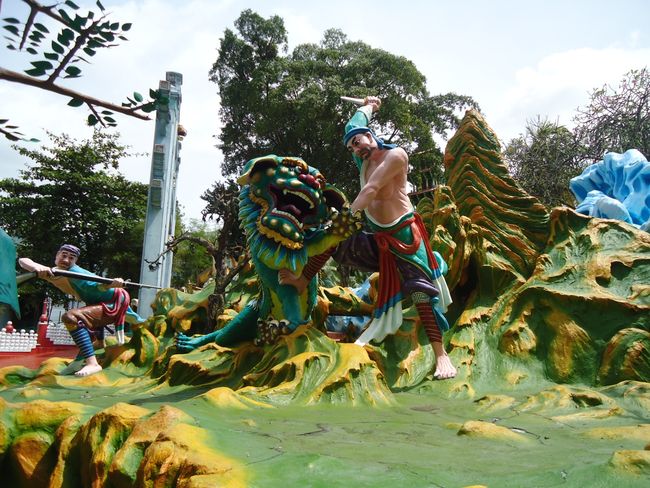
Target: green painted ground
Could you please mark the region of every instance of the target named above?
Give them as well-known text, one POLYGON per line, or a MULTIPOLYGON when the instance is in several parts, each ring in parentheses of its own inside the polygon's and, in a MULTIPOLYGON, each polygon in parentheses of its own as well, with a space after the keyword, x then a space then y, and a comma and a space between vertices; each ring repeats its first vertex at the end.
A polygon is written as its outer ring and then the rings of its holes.
MULTIPOLYGON (((173 405, 193 417, 197 426, 209 431, 211 447, 243 464, 249 475, 249 486, 262 487, 362 487, 430 486, 447 488, 480 485, 492 487, 648 487, 648 476, 617 471, 609 463, 615 451, 642 450, 649 440, 647 404, 634 400, 618 402, 616 415, 609 416, 613 405, 588 405, 598 402, 576 401, 575 391, 580 388, 573 384, 574 402, 562 407, 525 402, 543 390, 558 388, 554 383, 541 384, 532 391, 509 391, 507 401, 519 406, 490 410, 487 405, 496 403, 497 397, 481 400, 443 398, 444 384, 427 381, 413 391, 395 394, 396 404, 390 407, 293 406, 244 410, 218 407, 199 396, 201 388, 184 386, 149 389, 154 385, 143 379, 131 387, 50 387, 46 390, 31 386, 16 386, 0 392, 0 397, 13 404, 40 397, 52 401, 78 402, 98 411, 119 402, 126 402, 155 411, 164 404, 173 405), (458 434, 467 421, 482 421, 509 429, 490 439, 488 432, 479 437, 458 434), (609 428, 607 433, 590 430, 609 428)), ((106 376, 118 380, 120 373, 113 371, 106 376)))

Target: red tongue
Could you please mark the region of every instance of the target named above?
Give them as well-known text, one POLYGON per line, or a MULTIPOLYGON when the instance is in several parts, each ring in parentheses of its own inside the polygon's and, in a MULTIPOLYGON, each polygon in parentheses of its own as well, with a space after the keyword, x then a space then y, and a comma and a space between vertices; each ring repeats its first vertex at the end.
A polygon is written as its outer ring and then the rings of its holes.
POLYGON ((295 216, 300 216, 301 212, 297 207, 292 204, 288 204, 281 207, 280 206, 280 210, 293 214, 295 216))

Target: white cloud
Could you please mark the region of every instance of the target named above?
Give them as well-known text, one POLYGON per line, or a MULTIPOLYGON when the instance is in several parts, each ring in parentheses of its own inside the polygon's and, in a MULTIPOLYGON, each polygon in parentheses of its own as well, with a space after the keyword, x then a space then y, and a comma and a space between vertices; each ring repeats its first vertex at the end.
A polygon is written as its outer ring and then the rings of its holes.
POLYGON ((624 74, 631 70, 645 67, 650 57, 650 49, 626 50, 619 48, 596 49, 585 48, 551 54, 543 58, 534 66, 523 67, 516 71, 511 84, 505 87, 500 96, 488 101, 483 107, 489 122, 502 140, 506 141, 524 131, 526 121, 534 118, 538 115, 571 127, 576 108, 585 106, 588 102, 591 91, 606 84, 616 88, 624 74))

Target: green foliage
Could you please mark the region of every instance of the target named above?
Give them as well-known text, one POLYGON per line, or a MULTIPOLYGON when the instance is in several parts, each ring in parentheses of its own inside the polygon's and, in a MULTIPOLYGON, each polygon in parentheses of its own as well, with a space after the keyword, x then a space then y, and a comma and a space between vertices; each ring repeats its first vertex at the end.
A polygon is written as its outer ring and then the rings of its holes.
POLYGON ((629 149, 637 149, 647 157, 650 157, 650 73, 646 67, 640 70, 632 70, 626 74, 620 83, 618 91, 606 85, 591 92, 590 102, 587 107, 579 109, 574 119, 576 123, 575 133, 584 148, 584 157, 593 161, 601 160, 604 152, 615 152, 622 153, 629 149))
POLYGON ((65 241, 79 246, 82 252, 79 264, 94 272, 136 280, 139 276, 147 198, 147 185, 128 181, 117 171, 120 159, 127 155, 126 148, 119 144, 118 136, 95 132, 92 139, 78 142, 65 135, 57 136, 49 133, 52 146, 34 150, 16 148, 21 154, 34 162, 21 172, 21 179, 8 178, 0 180, 0 223, 7 232, 20 240, 19 255, 29 257, 44 264, 51 264, 58 247, 65 241))
POLYGON ((34 138, 26 138, 23 133, 18 130, 19 127, 15 125, 9 123, 9 119, 0 119, 0 131, 5 137, 7 139, 11 141, 20 141, 35 142, 39 142, 39 140, 34 138))
POLYGON ((333 29, 326 31, 320 44, 304 44, 298 46, 288 55, 287 35, 282 18, 275 16, 265 19, 250 10, 244 10, 235 23, 237 33, 227 28, 221 41, 217 60, 210 71, 211 80, 218 84, 221 101, 220 117, 223 123, 219 147, 224 153, 224 174, 236 176, 247 160, 266 154, 291 155, 300 156, 313 166, 320 168, 331 182, 350 193, 358 191, 358 173, 342 143, 343 127, 356 107, 340 100, 343 95, 360 97, 378 94, 384 102, 376 120, 375 130, 389 142, 398 143, 413 155, 411 162, 414 169, 436 167, 437 177, 442 178, 441 151, 432 138, 432 132, 442 134, 458 125, 457 111, 476 104, 471 98, 450 94, 432 97, 427 92, 424 77, 408 59, 372 47, 362 42, 348 40, 344 33, 333 29))
POLYGON ((562 205, 573 206, 575 202, 569 187, 569 180, 580 173, 584 167, 580 157, 580 147, 571 131, 561 125, 538 118, 537 120, 528 122, 525 133, 510 141, 505 150, 505 157, 511 174, 527 193, 538 198, 541 202, 550 207, 562 205))
POLYGON ((78 13, 79 7, 72 2, 67 2, 63 5, 59 5, 56 11, 51 7, 42 6, 35 2, 24 2, 29 4, 31 13, 22 30, 16 26, 23 23, 13 17, 3 19, 6 23, 4 27, 9 33, 7 47, 11 50, 22 50, 27 39, 31 48, 24 49, 32 55, 44 57, 48 60, 31 61, 33 68, 25 71, 29 76, 38 77, 47 75, 56 78, 61 71, 66 71, 68 77, 79 77, 82 69, 73 65, 81 61, 88 62, 81 54, 82 50, 89 58, 95 55, 97 49, 115 46, 117 40, 129 40, 117 31, 127 31, 131 24, 124 24, 120 30, 120 22, 110 22, 104 14, 90 10, 85 13, 78 13), (34 21, 38 13, 49 13, 61 24, 61 31, 54 36, 44 25, 34 21), (47 34, 52 34, 54 38, 48 43, 42 42, 47 38, 47 34), (60 63, 53 63, 49 61, 57 61, 60 63))
MULTIPOLYGON (((174 251, 174 258, 172 268, 171 286, 179 289, 186 286, 190 283, 197 284, 197 278, 200 273, 213 265, 213 259, 207 251, 205 247, 195 242, 188 240, 183 240, 176 245, 174 251)), ((179 228, 182 234, 188 233, 195 237, 211 242, 215 241, 218 233, 214 226, 199 220, 191 219, 186 229, 184 226, 179 228)))
POLYGON ((632 70, 625 75, 617 91, 605 86, 592 92, 588 107, 578 109, 574 119, 576 125, 573 132, 563 126, 539 118, 527 124, 525 133, 507 143, 504 155, 512 175, 528 193, 537 197, 548 206, 566 205, 573 206, 575 201, 569 189, 569 180, 580 173, 587 165, 601 160, 605 152, 624 152, 629 149, 639 149, 647 158, 650 153, 650 74, 646 68, 640 70, 632 70))

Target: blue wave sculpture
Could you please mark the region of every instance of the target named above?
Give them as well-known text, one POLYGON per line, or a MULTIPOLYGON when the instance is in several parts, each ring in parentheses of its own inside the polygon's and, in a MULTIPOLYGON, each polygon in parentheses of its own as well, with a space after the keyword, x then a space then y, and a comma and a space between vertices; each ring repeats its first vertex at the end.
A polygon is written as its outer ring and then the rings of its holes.
POLYGON ((616 219, 629 223, 643 230, 650 232, 650 164, 640 151, 632 149, 622 154, 612 152, 605 155, 603 160, 586 168, 581 175, 571 179, 570 188, 578 201, 577 212, 594 217, 616 219))

